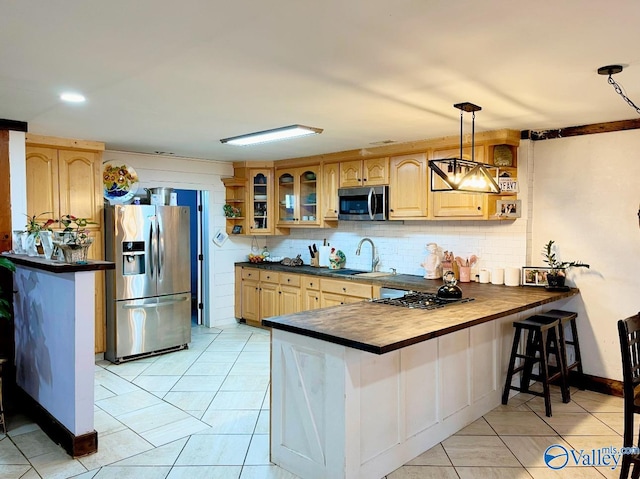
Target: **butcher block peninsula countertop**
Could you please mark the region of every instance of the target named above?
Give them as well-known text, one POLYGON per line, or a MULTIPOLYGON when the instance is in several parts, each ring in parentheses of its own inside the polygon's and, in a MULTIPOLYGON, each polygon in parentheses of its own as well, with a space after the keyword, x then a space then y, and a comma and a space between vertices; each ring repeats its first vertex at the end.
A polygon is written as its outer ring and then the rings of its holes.
MULTIPOLYGON (((448 305, 434 310, 413 309, 364 301, 350 304, 263 319, 262 324, 269 327, 323 340, 377 354, 382 354, 456 331, 512 314, 528 310, 579 294, 578 288, 560 292, 549 291, 541 287, 511 287, 471 282, 457 284, 462 288, 464 298, 474 298, 473 301, 448 305)), ((270 263, 257 264, 249 263, 238 263, 242 266, 353 281, 377 285, 388 288, 407 289, 435 293, 442 284, 442 280, 426 280, 419 276, 402 274, 371 278, 335 274, 332 270, 307 266, 291 267, 270 263)))

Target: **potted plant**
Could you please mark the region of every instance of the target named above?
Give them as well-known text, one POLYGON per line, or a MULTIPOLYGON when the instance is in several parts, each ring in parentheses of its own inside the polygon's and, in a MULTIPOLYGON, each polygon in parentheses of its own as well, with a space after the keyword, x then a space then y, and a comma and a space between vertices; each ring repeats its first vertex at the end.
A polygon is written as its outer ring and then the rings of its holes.
POLYGON ((44 215, 51 213, 49 211, 38 215, 31 216, 27 215, 28 221, 25 226, 25 230, 28 234, 25 247, 26 252, 30 256, 36 256, 44 253, 43 244, 43 240, 48 242, 50 238, 49 237, 51 230, 50 226, 55 223, 55 220, 51 219, 39 223, 39 218, 44 215))
POLYGON ((56 231, 54 242, 58 248, 62 250, 66 263, 86 262, 87 258, 87 251, 93 242, 94 238, 90 236, 91 231, 86 227, 90 224, 97 224, 86 219, 67 214, 61 217, 58 221, 65 228, 61 231, 56 231))
MULTIPOLYGON (((7 297, 1 287, 0 290, 0 319, 11 319, 11 314, 10 307, 11 305, 10 300, 11 299, 7 297)), ((7 258, 0 257, 0 268, 5 269, 11 272, 15 272, 15 267, 14 263, 7 258)))
POLYGON ((550 269, 547 275, 547 282, 550 287, 564 287, 566 276, 566 270, 572 267, 582 267, 589 268, 589 265, 578 261, 561 261, 556 257, 555 246, 554 247, 555 241, 551 239, 544 247, 542 253, 545 263, 547 263, 550 269))

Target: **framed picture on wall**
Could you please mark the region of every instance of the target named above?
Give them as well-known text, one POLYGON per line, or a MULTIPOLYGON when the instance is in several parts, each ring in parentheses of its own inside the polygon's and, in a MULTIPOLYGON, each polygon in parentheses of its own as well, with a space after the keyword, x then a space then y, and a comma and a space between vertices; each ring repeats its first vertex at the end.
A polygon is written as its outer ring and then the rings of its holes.
POLYGON ((497 200, 496 205, 496 216, 504 218, 521 218, 521 200, 497 200))
POLYGON ((548 284, 547 275, 551 269, 546 267, 532 267, 528 266, 522 268, 522 279, 521 284, 524 286, 547 286, 548 284))

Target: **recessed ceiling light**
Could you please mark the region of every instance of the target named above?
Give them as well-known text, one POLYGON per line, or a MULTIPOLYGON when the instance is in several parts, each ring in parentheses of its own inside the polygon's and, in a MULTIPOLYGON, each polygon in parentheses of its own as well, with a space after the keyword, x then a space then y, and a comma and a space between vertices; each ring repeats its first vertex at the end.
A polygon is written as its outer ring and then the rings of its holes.
POLYGON ((73 103, 81 103, 86 101, 86 99, 83 95, 76 93, 66 92, 68 93, 62 93, 59 98, 63 101, 73 103))
POLYGON ((304 126, 302 125, 292 125, 284 127, 262 131, 219 140, 224 144, 244 146, 282 140, 322 133, 323 129, 304 126))

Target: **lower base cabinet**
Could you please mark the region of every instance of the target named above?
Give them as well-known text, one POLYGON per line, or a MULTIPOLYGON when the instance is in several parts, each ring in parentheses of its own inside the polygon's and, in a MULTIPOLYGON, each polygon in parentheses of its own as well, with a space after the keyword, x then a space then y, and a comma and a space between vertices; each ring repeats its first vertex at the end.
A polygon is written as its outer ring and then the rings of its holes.
POLYGON ((262 319, 269 317, 290 314, 326 307, 357 302, 379 296, 379 287, 368 284, 351 281, 344 281, 292 273, 277 272, 247 267, 238 267, 241 271, 235 276, 241 280, 241 287, 235 289, 240 292, 240 297, 236 297, 236 311, 240 311, 240 319, 244 319, 248 325, 260 327, 262 319))

